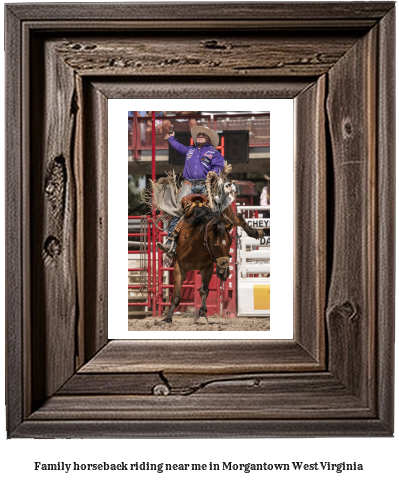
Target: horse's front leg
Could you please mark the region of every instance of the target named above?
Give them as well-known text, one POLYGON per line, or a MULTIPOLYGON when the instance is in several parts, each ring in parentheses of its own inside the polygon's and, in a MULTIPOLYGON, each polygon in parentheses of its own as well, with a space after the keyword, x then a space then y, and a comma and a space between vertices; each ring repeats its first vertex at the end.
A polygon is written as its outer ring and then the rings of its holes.
POLYGON ((169 312, 166 316, 161 322, 170 323, 173 321, 173 317, 174 311, 179 304, 181 299, 181 291, 182 285, 186 276, 186 272, 182 269, 179 263, 178 259, 176 259, 175 267, 173 277, 174 275, 174 287, 173 294, 171 300, 171 304, 169 312))
POLYGON ((206 303, 209 292, 209 284, 213 275, 214 265, 212 262, 210 265, 201 271, 201 275, 202 283, 199 291, 201 299, 201 305, 199 313, 194 322, 195 323, 200 319, 198 318, 204 317, 209 325, 209 322, 207 316, 207 308, 206 303))
POLYGON ((260 229, 256 229, 248 225, 243 215, 239 213, 234 213, 230 205, 222 213, 227 216, 233 223, 233 227, 241 227, 247 233, 249 237, 257 239, 263 238, 266 235, 264 230, 260 229))

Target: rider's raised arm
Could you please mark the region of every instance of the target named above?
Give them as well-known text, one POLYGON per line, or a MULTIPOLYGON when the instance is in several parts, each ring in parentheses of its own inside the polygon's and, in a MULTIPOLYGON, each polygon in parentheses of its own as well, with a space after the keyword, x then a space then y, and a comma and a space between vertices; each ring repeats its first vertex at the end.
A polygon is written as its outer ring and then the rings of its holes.
POLYGON ((225 159, 224 158, 220 152, 216 151, 211 161, 211 170, 215 172, 217 175, 223 168, 225 163, 225 159))
POLYGON ((189 147, 185 146, 179 142, 177 140, 173 135, 167 138, 168 141, 172 147, 174 149, 182 155, 184 156, 186 153, 189 147))

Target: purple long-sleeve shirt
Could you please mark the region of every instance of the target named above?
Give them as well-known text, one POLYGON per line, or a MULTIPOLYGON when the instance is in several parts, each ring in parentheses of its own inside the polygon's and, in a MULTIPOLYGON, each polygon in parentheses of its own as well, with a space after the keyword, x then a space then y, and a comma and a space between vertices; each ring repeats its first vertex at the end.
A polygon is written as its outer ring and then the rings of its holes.
POLYGON ((218 174, 223 169, 225 161, 221 153, 215 149, 211 144, 207 143, 200 148, 191 146, 189 147, 185 146, 177 141, 175 137, 171 136, 168 140, 172 147, 185 157, 185 165, 183 173, 183 177, 186 179, 193 179, 195 180, 206 179, 207 175, 211 170, 218 174))

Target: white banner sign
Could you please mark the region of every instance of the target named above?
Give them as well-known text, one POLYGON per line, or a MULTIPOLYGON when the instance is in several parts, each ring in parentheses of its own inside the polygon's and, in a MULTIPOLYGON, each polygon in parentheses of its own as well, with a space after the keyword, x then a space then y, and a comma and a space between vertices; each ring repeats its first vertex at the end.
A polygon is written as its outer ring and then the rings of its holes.
POLYGON ((266 229, 270 228, 270 218, 246 218, 246 222, 247 222, 249 226, 256 228, 266 229))

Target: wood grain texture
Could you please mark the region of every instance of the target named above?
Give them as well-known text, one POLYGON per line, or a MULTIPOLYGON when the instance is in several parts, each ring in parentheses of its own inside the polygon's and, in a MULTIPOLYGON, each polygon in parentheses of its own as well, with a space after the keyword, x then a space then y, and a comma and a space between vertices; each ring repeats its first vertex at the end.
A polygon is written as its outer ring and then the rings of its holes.
POLYGON ((143 420, 132 420, 114 419, 102 422, 90 420, 51 420, 25 421, 15 433, 14 438, 99 438, 104 439, 113 438, 244 438, 319 437, 377 437, 389 435, 389 430, 381 429, 381 422, 377 419, 357 420, 340 418, 336 419, 299 419, 293 418, 280 420, 272 419, 252 420, 254 419, 233 421, 215 419, 208 421, 204 420, 200 421, 190 418, 186 420, 143 420))
MULTIPOLYGON (((61 395, 118 395, 123 390, 125 395, 149 395, 153 394, 154 387, 158 386, 161 384, 165 385, 161 374, 121 374, 117 373, 107 374, 87 374, 77 373, 57 392, 61 395)), ((163 389, 158 388, 161 393, 163 389)))
MULTIPOLYGON (((260 395, 265 394, 274 396, 274 401, 279 397, 287 397, 287 391, 300 395, 305 390, 310 394, 316 392, 321 395, 325 393, 329 396, 333 394, 346 395, 345 387, 332 375, 326 372, 316 374, 307 372, 283 373, 262 373, 210 374, 201 373, 175 372, 166 370, 159 373, 90 373, 80 372, 76 374, 57 392, 57 396, 70 395, 121 395, 126 396, 159 395, 173 395, 186 396, 196 394, 226 394, 235 395, 243 393, 248 394, 255 393, 260 395)), ((326 397, 326 407, 329 401, 326 397)))
POLYGON ((334 198, 332 260, 327 316, 330 370, 336 374, 351 391, 369 404, 375 377, 369 361, 375 346, 375 310, 374 293, 375 271, 375 145, 376 141, 375 110, 375 50, 376 33, 374 29, 353 47, 328 73, 329 93, 327 103, 328 124, 331 139, 334 198))
POLYGON ((326 295, 327 263, 327 229, 326 225, 327 207, 325 119, 326 79, 324 76, 295 98, 294 111, 295 111, 296 141, 294 159, 294 178, 295 182, 294 197, 295 210, 294 215, 294 314, 295 338, 318 361, 324 364, 326 355, 324 317, 326 295), (318 323, 317 327, 304 325, 306 323, 318 323))
POLYGON ((379 25, 379 43, 381 50, 378 60, 378 77, 379 95, 377 101, 377 165, 376 170, 377 190, 377 197, 376 201, 378 217, 376 223, 377 240, 376 245, 377 254, 376 261, 376 280, 377 284, 376 307, 377 328, 376 333, 377 346, 375 351, 377 357, 385 356, 386 360, 381 363, 377 371, 377 384, 378 390, 377 405, 379 417, 392 429, 394 424, 393 394, 394 388, 394 355, 395 333, 394 327, 395 319, 395 264, 396 260, 395 251, 395 201, 396 159, 395 146, 390 142, 396 138, 395 123, 395 56, 395 42, 393 38, 396 29, 395 20, 395 11, 391 10, 384 18, 379 25))
POLYGON ((288 79, 284 78, 272 79, 263 77, 238 79, 225 76, 214 79, 199 79, 194 77, 184 80, 178 77, 171 78, 145 77, 130 76, 115 79, 96 77, 92 77, 92 85, 109 99, 120 98, 132 99, 137 98, 151 98, 160 99, 164 97, 168 99, 179 98, 197 98, 199 92, 207 99, 219 98, 222 89, 224 98, 234 99, 253 98, 271 99, 278 98, 294 98, 314 82, 312 78, 288 79))
POLYGON ((314 419, 314 411, 318 410, 317 419, 344 419, 353 418, 362 419, 373 418, 372 411, 362 406, 356 397, 346 393, 339 393, 336 389, 332 391, 323 391, 319 393, 313 390, 308 392, 274 394, 259 394, 254 391, 247 391, 239 390, 237 400, 233 401, 227 391, 223 394, 196 394, 188 396, 137 396, 113 395, 87 396, 82 395, 70 396, 55 396, 47 401, 44 406, 30 416, 30 421, 53 420, 93 420, 104 421, 128 419, 133 420, 186 420, 191 419, 211 421, 224 419, 230 421, 268 419, 288 419, 293 418, 314 419))
POLYGON ((34 323, 32 330, 32 359, 33 403, 37 404, 53 394, 75 370, 75 329, 78 311, 78 305, 76 297, 76 236, 75 232, 76 204, 76 192, 74 176, 74 149, 76 130, 76 88, 73 73, 60 59, 52 49, 39 41, 33 44, 33 55, 36 59, 35 68, 32 72, 31 99, 31 160, 35 162, 35 169, 32 173, 31 200, 31 224, 33 229, 32 250, 32 312, 34 323), (47 83, 43 86, 42 79, 48 79, 47 83))
POLYGON ((5 48, 8 54, 5 66, 6 71, 9 75, 6 81, 6 90, 8 94, 5 105, 5 115, 9 127, 13 127, 6 140, 5 152, 7 162, 5 176, 7 182, 5 198, 5 205, 7 228, 5 239, 5 272, 7 277, 5 321, 6 321, 7 373, 6 395, 8 404, 7 411, 7 422, 11 430, 17 427, 23 419, 24 409, 24 363, 20 361, 23 354, 24 329, 27 325, 26 306, 27 288, 24 284, 26 276, 24 270, 29 271, 26 259, 26 248, 24 244, 29 228, 26 216, 26 208, 23 204, 22 195, 26 175, 23 171, 22 158, 23 148, 20 142, 22 138, 22 101, 20 96, 22 65, 13 63, 11 59, 18 56, 22 43, 22 38, 19 28, 19 21, 12 12, 6 10, 6 27, 5 48))
POLYGON ((84 317, 84 356, 83 364, 108 342, 108 337, 108 208, 108 124, 107 99, 102 92, 94 88, 93 83, 84 83, 83 93, 84 113, 84 120, 83 124, 84 136, 83 158, 84 162, 84 192, 82 196, 84 208, 83 237, 85 244, 84 249, 84 302, 85 306, 84 317))
POLYGON ((290 340, 222 340, 172 340, 112 340, 89 362, 79 370, 84 373, 101 373, 118 372, 122 373, 153 372, 179 372, 203 374, 223 374, 235 372, 259 372, 267 370, 317 370, 320 366, 313 356, 297 343, 290 340))
POLYGON ((210 4, 206 15, 207 35, 203 36, 203 26, 190 19, 177 19, 180 6, 164 3, 157 5, 124 4, 14 5, 6 6, 7 110, 18 129, 7 127, 7 307, 8 433, 10 437, 102 437, 391 436, 393 432, 394 214, 394 70, 392 63, 394 44, 394 4, 389 2, 301 4, 275 3, 223 4, 224 25, 211 14, 221 6, 210 4), (296 186, 306 190, 295 199, 305 206, 296 216, 296 236, 305 235, 306 248, 295 247, 295 269, 303 275, 309 293, 296 293, 294 341, 106 341, 106 239, 107 211, 101 196, 106 190, 106 101, 112 97, 195 97, 199 88, 211 98, 295 97, 296 114, 296 186))
MULTIPOLYGON (((346 21, 359 25, 370 26, 369 21, 375 23, 383 17, 393 6, 393 2, 356 2, 355 6, 347 2, 333 2, 318 4, 304 2, 300 8, 293 8, 289 2, 247 2, 239 4, 227 2, 221 5, 213 2, 205 2, 200 5, 190 4, 190 8, 185 11, 184 19, 180 22, 196 20, 200 17, 207 20, 212 20, 218 17, 223 17, 226 21, 230 20, 249 21, 272 20, 283 24, 288 21, 295 21, 306 26, 313 21, 317 21, 315 28, 319 28, 320 22, 324 20, 330 22, 339 21, 341 26, 346 21)), ((28 4, 10 5, 8 9, 21 20, 71 20, 75 22, 79 20, 117 20, 138 19, 142 21, 167 20, 171 21, 181 18, 182 5, 165 2, 152 4, 144 4, 136 3, 124 4, 120 3, 108 4, 82 4, 78 5, 52 4, 37 4, 33 10, 28 4)), ((240 28, 245 28, 242 24, 240 28)))
POLYGON ((98 76, 116 75, 131 76, 146 76, 156 74, 160 77, 180 75, 195 76, 220 76, 251 77, 255 76, 288 77, 295 71, 295 76, 320 76, 333 66, 337 61, 356 41, 357 35, 353 33, 342 33, 338 38, 329 32, 310 37, 301 33, 275 37, 272 33, 265 34, 225 35, 212 31, 212 26, 207 22, 203 25, 207 35, 178 35, 152 36, 147 33, 137 33, 133 36, 120 36, 115 40, 96 36, 81 38, 77 36, 68 41, 57 42, 55 48, 66 64, 83 75, 98 76), (169 46, 166 50, 159 47, 160 43, 169 46))
POLYGON ((196 382, 196 388, 187 388, 187 374, 173 374, 165 373, 159 376, 154 374, 88 374, 81 373, 76 376, 38 411, 31 415, 30 420, 35 421, 59 419, 70 420, 146 420, 151 418, 155 420, 167 419, 171 420, 195 418, 208 421, 223 418, 227 420, 262 419, 314 418, 316 410, 318 419, 352 417, 368 419, 373 418, 373 411, 360 405, 359 398, 349 393, 339 380, 329 373, 308 374, 304 373, 249 375, 242 374, 202 377, 198 374, 191 376, 196 382), (166 392, 160 395, 156 392, 161 385, 166 392), (119 389, 123 382, 123 395, 119 389), (148 384, 152 384, 152 389, 148 390, 148 384))

